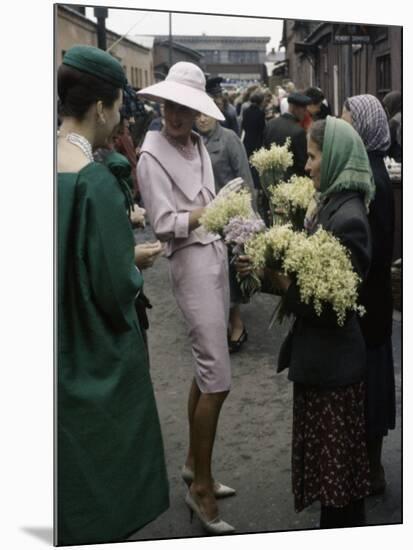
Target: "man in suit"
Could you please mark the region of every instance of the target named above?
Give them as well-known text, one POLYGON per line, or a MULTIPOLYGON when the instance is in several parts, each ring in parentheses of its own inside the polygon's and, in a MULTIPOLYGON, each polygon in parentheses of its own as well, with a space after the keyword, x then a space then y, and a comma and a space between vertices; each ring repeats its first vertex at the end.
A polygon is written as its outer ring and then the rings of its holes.
POLYGON ((270 121, 267 125, 264 134, 264 146, 270 148, 273 143, 283 146, 287 138, 291 139, 290 149, 293 154, 293 165, 287 171, 285 176, 287 180, 293 175, 305 176, 305 166, 307 159, 307 150, 306 131, 300 126, 300 122, 304 120, 307 111, 307 107, 310 103, 311 99, 303 94, 294 92, 288 96, 288 112, 281 115, 277 118, 270 121))
POLYGON ((208 78, 206 82, 206 91, 212 98, 225 117, 225 121, 220 121, 220 124, 224 127, 234 131, 239 137, 240 131, 237 119, 236 109, 234 108, 224 96, 223 89, 221 85, 223 78, 218 76, 217 77, 208 78))

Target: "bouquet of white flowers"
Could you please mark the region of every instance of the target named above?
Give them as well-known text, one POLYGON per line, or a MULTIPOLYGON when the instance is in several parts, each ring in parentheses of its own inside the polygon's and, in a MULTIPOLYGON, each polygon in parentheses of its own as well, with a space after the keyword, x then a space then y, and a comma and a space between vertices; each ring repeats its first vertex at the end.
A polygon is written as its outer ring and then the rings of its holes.
POLYGON ((302 301, 307 304, 312 303, 317 315, 321 315, 324 305, 329 304, 337 316, 338 325, 343 326, 348 311, 355 311, 362 316, 365 312, 363 307, 357 304, 358 290, 361 279, 353 270, 349 251, 329 232, 321 228, 313 235, 303 238, 291 240, 283 260, 283 271, 295 275, 302 301))
MULTIPOLYGON (((356 311, 359 315, 363 315, 365 309, 357 304, 357 290, 361 281, 358 275, 353 270, 348 250, 330 233, 321 228, 315 233, 309 236, 304 232, 295 232, 290 224, 274 226, 265 232, 253 236, 244 246, 245 252, 250 258, 254 271, 267 267, 281 271, 285 274, 293 277, 297 284, 301 299, 304 303, 313 305, 317 316, 321 315, 324 306, 329 304, 336 314, 338 325, 343 326, 348 311, 356 311)), ((277 308, 280 322, 286 312, 282 300, 277 308)))
POLYGON ((270 201, 274 209, 279 209, 285 213, 279 214, 284 224, 287 220, 292 223, 294 229, 299 230, 303 229, 304 225, 304 218, 308 207, 315 193, 314 185, 311 179, 307 177, 292 176, 288 182, 282 182, 278 185, 274 185, 270 187, 270 201))
MULTIPOLYGON (((256 151, 251 155, 249 160, 252 166, 256 168, 260 178, 260 183, 267 201, 271 200, 269 190, 271 186, 277 185, 282 179, 286 170, 293 164, 293 155, 289 148, 292 139, 288 138, 283 146, 272 144, 269 149, 263 147, 256 151)), ((270 201, 269 205, 274 222, 274 212, 270 201)))
POLYGON ((246 218, 253 218, 255 215, 251 205, 251 195, 248 189, 242 189, 238 191, 232 191, 222 196, 218 195, 210 205, 205 210, 199 221, 200 224, 209 232, 217 233, 224 237, 224 227, 229 223, 231 219, 237 217, 246 218))

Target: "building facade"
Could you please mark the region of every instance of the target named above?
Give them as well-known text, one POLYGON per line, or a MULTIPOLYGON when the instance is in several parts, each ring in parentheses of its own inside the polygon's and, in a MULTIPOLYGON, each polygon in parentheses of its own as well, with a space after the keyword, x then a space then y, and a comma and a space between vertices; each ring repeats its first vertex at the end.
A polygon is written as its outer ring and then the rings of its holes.
MULTIPOLYGON (((139 89, 152 84, 155 82, 152 50, 132 40, 125 38, 120 39, 120 35, 107 29, 106 34, 108 51, 122 64, 130 84, 135 88, 139 89)), ((57 67, 61 64, 64 53, 75 44, 83 44, 97 46, 97 24, 77 10, 69 6, 57 5, 55 13, 55 44, 56 50, 55 55, 57 67)))
MULTIPOLYGON (((265 62, 267 61, 266 46, 270 40, 270 37, 258 37, 214 36, 202 35, 198 36, 182 35, 174 35, 173 40, 178 43, 195 50, 203 55, 203 68, 211 76, 220 76, 231 81, 238 82, 261 81, 266 79, 266 71, 265 62)), ((167 36, 158 36, 160 41, 169 39, 167 36)))
POLYGON ((333 114, 340 114, 344 101, 348 96, 369 93, 382 99, 387 92, 393 90, 401 90, 402 70, 402 27, 392 26, 358 25, 337 24, 324 22, 309 22, 285 20, 281 45, 285 46, 287 63, 283 70, 283 76, 291 79, 300 90, 308 86, 318 86, 323 90, 333 109, 333 114))

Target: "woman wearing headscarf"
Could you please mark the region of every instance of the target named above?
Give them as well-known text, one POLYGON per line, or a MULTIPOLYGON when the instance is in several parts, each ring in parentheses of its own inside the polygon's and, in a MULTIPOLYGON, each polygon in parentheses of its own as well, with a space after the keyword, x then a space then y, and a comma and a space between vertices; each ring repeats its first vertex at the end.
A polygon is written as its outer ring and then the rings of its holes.
POLYGON ((401 93, 398 91, 391 91, 383 99, 383 104, 388 118, 391 137, 391 144, 387 154, 397 162, 402 162, 402 148, 401 143, 402 139, 401 132, 402 121, 401 119, 402 97, 401 93))
POLYGON ((58 72, 58 90, 62 120, 57 145, 57 223, 58 260, 57 307, 58 311, 57 370, 57 522, 54 539, 58 545, 94 544, 121 541, 168 509, 169 501, 162 438, 145 348, 135 309, 135 298, 141 291, 143 280, 135 265, 134 239, 128 215, 129 194, 106 166, 93 160, 93 149, 103 146, 118 122, 125 76, 119 62, 106 52, 90 46, 74 46, 67 51, 58 72))
POLYGON ((370 206, 368 217, 372 236, 372 258, 370 270, 361 294, 361 302, 366 309, 366 314, 361 320, 362 329, 367 348, 367 372, 366 383, 367 391, 366 410, 368 447, 371 473, 372 493, 384 492, 385 480, 381 458, 383 438, 395 425, 395 382, 392 349, 392 324, 393 306, 391 276, 391 265, 393 253, 394 229, 395 221, 393 191, 390 179, 383 160, 390 146, 390 132, 385 112, 378 99, 371 95, 361 95, 348 98, 344 105, 342 118, 351 124, 359 134, 366 148, 372 171, 376 189, 376 194, 370 206))
MULTIPOLYGON (((142 145, 137 171, 142 197, 152 228, 159 239, 166 242, 166 255, 168 259, 173 293, 188 326, 195 366, 188 402, 189 436, 189 448, 181 476, 189 487, 185 500, 190 510, 196 514, 207 532, 218 535, 234 532, 234 528, 219 518, 216 498, 233 495, 236 491, 213 480, 211 469, 211 459, 220 410, 230 390, 231 376, 227 336, 229 305, 228 264, 226 246, 218 235, 206 232, 199 224, 200 217, 215 197, 215 182, 210 158, 200 136, 191 130, 198 112, 222 121, 225 117, 205 91, 205 77, 201 69, 192 63, 179 62, 172 66, 164 81, 141 90, 139 94, 151 99, 164 102, 164 128, 160 131, 149 131, 142 145)), ((219 193, 226 192, 227 185, 219 193)))
MULTIPOLYGON (((312 306, 301 301, 299 289, 295 281, 282 273, 266 269, 265 278, 284 294, 285 308, 295 316, 292 329, 281 347, 278 362, 278 372, 288 367, 288 378, 294 382, 293 413, 292 478, 296 512, 300 511, 317 500, 321 503, 320 528, 355 526, 365 524, 364 499, 369 493, 369 467, 366 445, 364 407, 365 346, 358 318, 354 312, 348 314, 344 326, 339 326, 334 312, 327 305, 319 317, 312 306)), ((311 234, 320 226, 334 235, 348 249, 354 269, 363 280, 368 272, 371 257, 370 236, 366 208, 375 193, 368 159, 362 141, 356 132, 343 121, 332 117, 313 123, 308 134, 308 159, 306 167, 319 194, 318 204, 311 218, 307 220, 307 231, 311 234)), ((237 264, 240 273, 248 273, 250 269, 247 257, 243 257, 237 264)))

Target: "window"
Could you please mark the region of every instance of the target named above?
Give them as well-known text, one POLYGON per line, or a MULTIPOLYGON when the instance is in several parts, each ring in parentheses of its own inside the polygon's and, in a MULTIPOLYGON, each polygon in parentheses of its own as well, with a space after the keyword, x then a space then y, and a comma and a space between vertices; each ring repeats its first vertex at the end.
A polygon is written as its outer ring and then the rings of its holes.
POLYGON ((230 50, 228 53, 228 58, 230 63, 242 64, 255 63, 259 63, 259 51, 241 50, 230 50))
POLYGON ((142 70, 143 69, 138 69, 138 87, 141 88, 143 87, 142 70))
POLYGON ((220 63, 220 51, 218 50, 198 50, 204 55, 205 59, 205 63, 220 63))
POLYGON ((145 70, 145 86, 148 86, 148 72, 149 71, 145 70))
POLYGON ((390 54, 387 54, 376 58, 376 85, 377 91, 376 95, 381 101, 385 95, 391 90, 391 63, 390 54))

